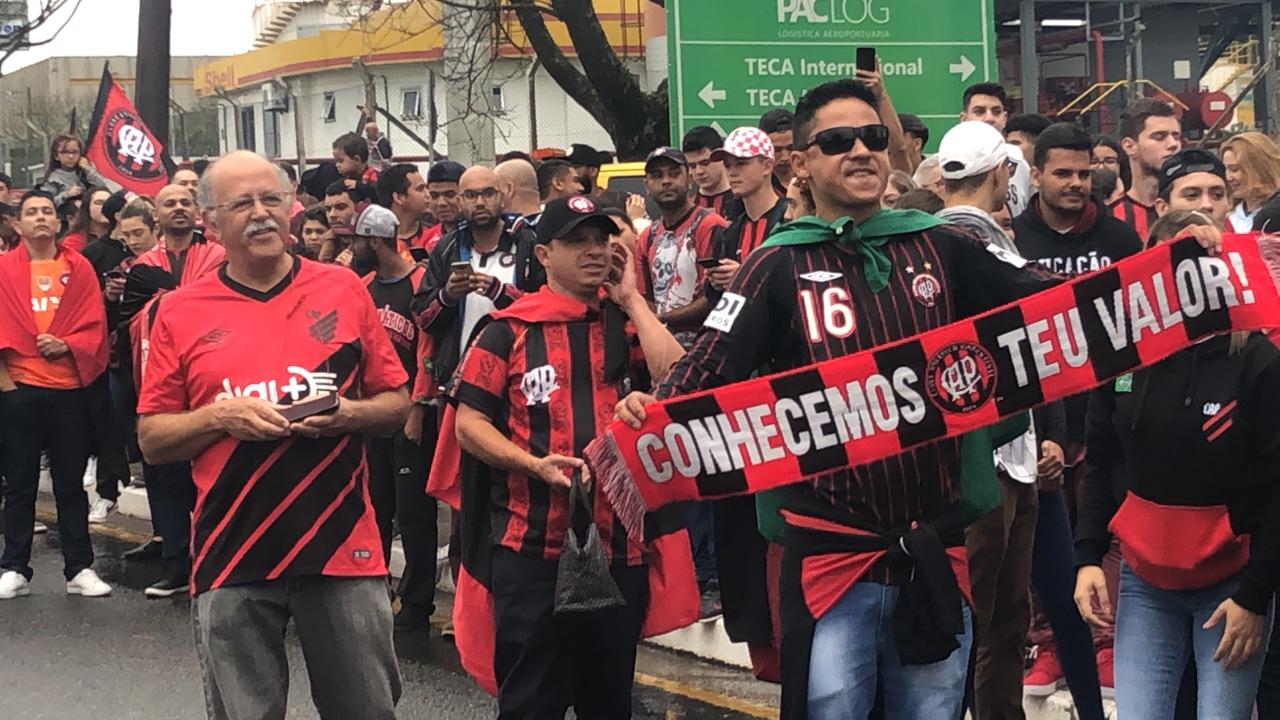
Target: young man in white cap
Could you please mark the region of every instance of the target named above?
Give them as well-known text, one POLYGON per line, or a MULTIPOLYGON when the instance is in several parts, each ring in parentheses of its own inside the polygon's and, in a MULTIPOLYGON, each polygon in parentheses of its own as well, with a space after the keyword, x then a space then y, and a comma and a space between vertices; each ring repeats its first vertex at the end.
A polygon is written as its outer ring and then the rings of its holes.
POLYGON ((708 269, 708 282, 715 291, 723 291, 748 255, 761 245, 770 232, 781 222, 787 206, 785 197, 780 197, 774 189, 772 181, 775 165, 775 149, 767 133, 755 127, 740 127, 731 132, 725 141, 723 147, 712 152, 710 158, 724 164, 731 192, 743 204, 743 212, 731 225, 717 234, 714 257, 719 258, 719 265, 708 269))
MULTIPOLYGON (((966 537, 972 591, 976 661, 973 672, 975 718, 1022 718, 1022 654, 1030 617, 1029 587, 1038 508, 1038 476, 1060 481, 1065 433, 1065 415, 1060 402, 1035 415, 1034 423, 1008 442, 995 448, 995 467, 1001 495, 1000 504, 967 528, 966 537), (1043 441, 1038 453, 1037 436, 1043 441)), ((1016 256, 1017 248, 991 215, 1006 207, 1015 146, 1007 144, 1002 134, 987 122, 965 121, 949 130, 940 142, 938 158, 943 179, 945 208, 937 216, 967 230, 983 241, 1016 256)), ((993 432, 1005 439, 1010 433, 993 432)))

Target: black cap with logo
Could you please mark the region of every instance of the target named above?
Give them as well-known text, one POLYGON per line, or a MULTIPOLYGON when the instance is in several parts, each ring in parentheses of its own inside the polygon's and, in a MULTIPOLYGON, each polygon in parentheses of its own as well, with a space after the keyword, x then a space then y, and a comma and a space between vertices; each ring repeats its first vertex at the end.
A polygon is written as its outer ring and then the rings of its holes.
POLYGON ((1223 163, 1214 153, 1198 148, 1187 148, 1169 157, 1163 163, 1158 176, 1158 194, 1163 196, 1174 181, 1187 175, 1203 172, 1214 174, 1225 181, 1225 168, 1223 163))
POLYGON ((567 198, 554 200, 546 205, 537 225, 537 242, 542 245, 557 239, 563 239, 581 224, 588 221, 598 224, 602 230, 611 235, 617 233, 617 226, 612 217, 600 210, 590 198, 583 196, 575 196, 567 198))

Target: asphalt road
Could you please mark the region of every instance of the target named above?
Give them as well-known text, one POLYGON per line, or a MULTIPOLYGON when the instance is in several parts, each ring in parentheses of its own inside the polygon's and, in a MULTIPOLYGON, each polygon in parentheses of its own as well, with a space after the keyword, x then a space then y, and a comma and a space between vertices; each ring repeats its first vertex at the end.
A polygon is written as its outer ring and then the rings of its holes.
MULTIPOLYGON (((83 717, 150 720, 201 720, 204 716, 201 681, 194 650, 187 599, 149 600, 140 591, 155 578, 156 566, 128 564, 114 558, 130 547, 128 531, 115 530, 116 539, 95 534, 96 570, 116 590, 110 598, 92 599, 66 596, 54 530, 37 540, 31 596, 0 603, 0 720, 29 720, 83 717)), ((648 649, 641 652, 638 670, 648 679, 636 686, 634 709, 636 720, 729 720, 770 716, 767 711, 776 707, 776 690, 755 682, 742 673, 648 649)), ((465 720, 496 717, 496 704, 460 671, 452 646, 440 639, 419 634, 397 637, 404 691, 397 714, 402 718, 465 720)), ((299 646, 292 638, 289 644, 291 672, 288 718, 318 718, 309 698, 310 687, 299 646)))

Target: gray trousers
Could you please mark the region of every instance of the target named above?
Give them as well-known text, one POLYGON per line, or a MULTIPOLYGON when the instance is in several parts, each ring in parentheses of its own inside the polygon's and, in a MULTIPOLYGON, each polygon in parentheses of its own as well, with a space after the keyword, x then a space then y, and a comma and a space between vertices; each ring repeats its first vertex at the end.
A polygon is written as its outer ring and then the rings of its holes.
POLYGON ((199 594, 192 603, 193 622, 205 691, 207 713, 210 720, 282 720, 285 716, 290 673, 286 654, 285 633, 290 617, 294 620, 307 667, 314 704, 323 720, 393 720, 401 691, 401 679, 392 639, 393 625, 385 578, 343 578, 311 576, 276 580, 217 589, 199 594))

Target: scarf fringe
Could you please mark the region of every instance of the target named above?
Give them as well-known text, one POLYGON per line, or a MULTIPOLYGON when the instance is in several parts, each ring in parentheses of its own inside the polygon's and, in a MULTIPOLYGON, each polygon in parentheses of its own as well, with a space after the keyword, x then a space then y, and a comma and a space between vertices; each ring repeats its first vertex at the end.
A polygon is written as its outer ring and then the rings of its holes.
POLYGON ((644 538, 644 519, 648 509, 632 477, 611 431, 606 433, 588 444, 584 453, 591 468, 594 480, 605 494, 616 515, 630 536, 639 539, 644 538))

